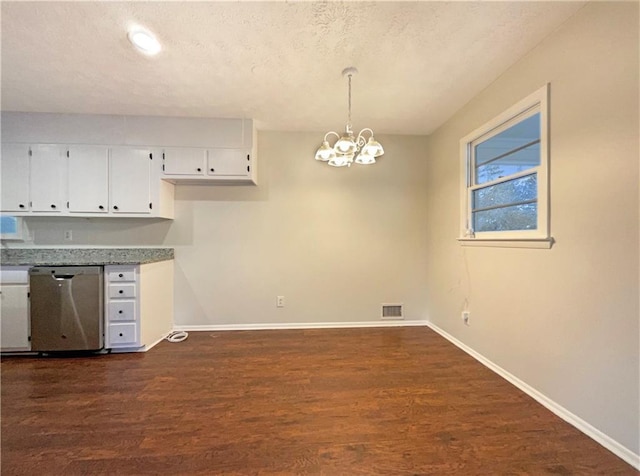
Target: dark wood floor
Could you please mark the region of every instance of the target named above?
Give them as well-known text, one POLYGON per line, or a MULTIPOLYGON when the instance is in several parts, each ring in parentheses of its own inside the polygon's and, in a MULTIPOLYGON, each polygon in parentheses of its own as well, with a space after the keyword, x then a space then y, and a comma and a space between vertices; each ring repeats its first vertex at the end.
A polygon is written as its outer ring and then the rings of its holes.
POLYGON ((361 329, 192 333, 187 341, 177 344, 163 342, 147 353, 74 358, 4 358, 1 365, 2 389, 1 413, 2 475, 63 475, 214 474, 237 475, 266 474, 376 475, 595 474, 638 474, 631 467, 427 328, 361 329))

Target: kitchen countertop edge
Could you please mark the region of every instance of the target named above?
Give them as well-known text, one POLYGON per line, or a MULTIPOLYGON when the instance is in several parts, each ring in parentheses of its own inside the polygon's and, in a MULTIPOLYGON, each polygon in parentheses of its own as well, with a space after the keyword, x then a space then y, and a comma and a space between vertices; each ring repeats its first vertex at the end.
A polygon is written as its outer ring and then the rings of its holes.
POLYGON ((0 265, 5 266, 84 266, 129 265, 146 264, 174 259, 174 248, 168 248, 5 248, 0 251, 0 265))

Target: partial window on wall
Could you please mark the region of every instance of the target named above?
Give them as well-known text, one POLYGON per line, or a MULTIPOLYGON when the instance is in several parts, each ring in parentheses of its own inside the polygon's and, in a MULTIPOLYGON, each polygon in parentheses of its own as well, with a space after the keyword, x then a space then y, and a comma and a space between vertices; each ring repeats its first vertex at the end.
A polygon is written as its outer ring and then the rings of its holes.
POLYGON ((549 248, 552 242, 549 232, 548 142, 548 84, 471 133, 461 140, 461 231, 459 240, 463 245, 549 248))
POLYGON ((0 215, 0 239, 5 240, 10 240, 23 241, 23 231, 24 230, 22 218, 11 216, 0 215))

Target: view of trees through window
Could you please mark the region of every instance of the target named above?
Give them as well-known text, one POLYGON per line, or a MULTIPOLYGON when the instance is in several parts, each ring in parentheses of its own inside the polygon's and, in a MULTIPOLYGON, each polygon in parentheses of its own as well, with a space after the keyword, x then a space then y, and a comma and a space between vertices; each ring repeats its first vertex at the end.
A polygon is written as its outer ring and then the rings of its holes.
POLYGON ((484 140, 481 138, 473 143, 474 158, 473 162, 472 213, 473 228, 475 232, 516 230, 531 230, 537 228, 537 174, 535 170, 528 174, 523 173, 540 165, 540 114, 536 113, 519 121, 505 130, 484 140))

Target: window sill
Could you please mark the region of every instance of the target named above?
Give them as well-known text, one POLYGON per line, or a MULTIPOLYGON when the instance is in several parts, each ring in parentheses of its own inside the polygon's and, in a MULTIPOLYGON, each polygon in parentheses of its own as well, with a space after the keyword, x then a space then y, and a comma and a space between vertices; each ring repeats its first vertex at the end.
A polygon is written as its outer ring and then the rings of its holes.
POLYGON ((507 239, 502 239, 462 238, 458 238, 458 240, 462 246, 479 247, 519 248, 540 249, 550 249, 554 243, 554 238, 531 238, 515 239, 511 238, 507 239))

